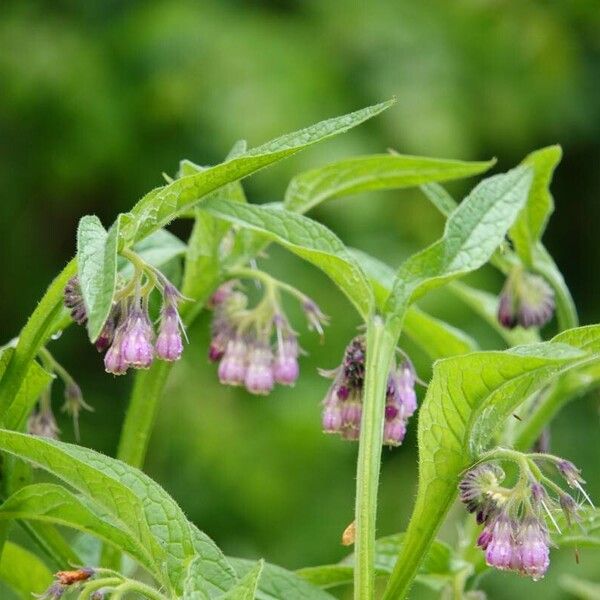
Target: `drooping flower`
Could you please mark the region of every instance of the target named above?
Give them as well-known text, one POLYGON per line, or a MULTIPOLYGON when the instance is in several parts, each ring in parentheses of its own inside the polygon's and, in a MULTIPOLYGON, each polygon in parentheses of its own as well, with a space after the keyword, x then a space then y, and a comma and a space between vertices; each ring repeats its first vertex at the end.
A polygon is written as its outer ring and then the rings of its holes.
POLYGON ((175 287, 170 284, 164 286, 163 295, 163 306, 161 312, 161 320, 159 332, 156 342, 156 354, 159 359, 170 361, 174 361, 179 359, 183 351, 183 346, 182 333, 183 327, 177 306, 182 297, 175 287))
POLYGON ((519 548, 515 538, 515 534, 517 525, 505 512, 501 512, 488 527, 489 533, 489 540, 486 540, 485 557, 488 565, 501 570, 514 569, 518 570, 520 566, 519 548))
POLYGON ((273 371, 273 354, 270 346, 259 342, 251 345, 250 349, 247 356, 247 366, 244 381, 245 387, 250 393, 258 395, 266 395, 273 389, 275 381, 273 371))
POLYGON ((145 301, 135 299, 133 304, 125 321, 121 342, 121 352, 123 359, 128 366, 139 368, 147 368, 151 365, 154 355, 154 350, 153 341, 154 333, 148 313, 148 309, 145 301))
POLYGON ((57 425, 54 415, 50 406, 42 406, 39 409, 32 413, 28 420, 27 427, 28 432, 32 435, 53 439, 57 439, 60 432, 60 430, 57 425))
POLYGON ((555 303, 553 290, 541 276, 524 271, 520 268, 515 268, 507 279, 500 296, 498 308, 498 320, 505 328, 513 328, 519 324, 524 328, 535 327, 541 327, 551 319, 554 313, 555 303))
POLYGON ((87 314, 80 285, 79 278, 75 275, 67 283, 64 289, 63 300, 64 298, 64 304, 70 311, 70 315, 77 324, 84 325, 87 321, 87 314))
POLYGON ((247 366, 246 365, 248 346, 242 338, 236 338, 228 341, 219 365, 218 372, 219 379, 222 384, 233 385, 242 385, 245 380, 247 366))
MULTIPOLYGON (((362 415, 362 399, 364 384, 366 354, 367 350, 364 336, 356 336, 348 345, 344 353, 342 364, 332 371, 320 370, 321 375, 334 380, 323 402, 323 413, 322 420, 324 433, 339 433, 343 439, 355 440, 359 438, 362 415)), ((406 358, 399 366, 393 365, 388 378, 384 419, 383 444, 390 446, 398 446, 403 442, 406 432, 408 419, 413 415, 417 407, 415 386, 415 372, 411 363, 406 358)))
POLYGON ((535 581, 543 577, 549 565, 549 539, 547 530, 541 520, 533 516, 529 516, 521 523, 518 535, 518 545, 520 561, 519 567, 523 574, 530 576, 535 581))

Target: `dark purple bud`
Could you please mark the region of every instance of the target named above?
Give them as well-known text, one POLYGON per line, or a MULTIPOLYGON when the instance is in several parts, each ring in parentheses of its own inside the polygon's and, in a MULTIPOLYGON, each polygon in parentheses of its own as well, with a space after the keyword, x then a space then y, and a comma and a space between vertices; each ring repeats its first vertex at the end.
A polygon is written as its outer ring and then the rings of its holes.
POLYGON ((385 408, 385 419, 388 421, 395 419, 398 415, 399 413, 397 406, 387 404, 385 408))
POLYGON ((559 503, 568 524, 570 527, 574 522, 578 522, 580 520, 579 513, 579 505, 575 501, 569 494, 564 493, 559 495, 559 503))
POLYGON ((500 296, 498 310, 498 314, 497 314, 499 323, 504 327, 512 330, 518 323, 513 300, 512 293, 505 287, 500 296))
POLYGON ((485 527, 481 532, 477 539, 477 545, 484 550, 486 550, 488 546, 492 539, 492 529, 489 527, 485 527))
POLYGON ((99 353, 106 351, 113 342, 119 317, 119 308, 114 306, 99 336, 95 342, 95 346, 99 353))
POLYGON ((337 395, 340 400, 345 400, 349 397, 350 393, 350 388, 345 385, 341 385, 337 388, 336 393, 337 395))
POLYGON ((78 277, 74 275, 67 283, 64 289, 64 304, 70 311, 71 316, 76 323, 83 326, 87 321, 87 314, 84 302, 78 277))

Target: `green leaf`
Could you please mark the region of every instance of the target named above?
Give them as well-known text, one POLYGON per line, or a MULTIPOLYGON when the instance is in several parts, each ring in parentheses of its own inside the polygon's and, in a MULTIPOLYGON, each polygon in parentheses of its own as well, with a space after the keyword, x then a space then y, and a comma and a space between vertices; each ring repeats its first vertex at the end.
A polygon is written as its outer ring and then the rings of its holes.
POLYGON ((51 584, 53 577, 46 565, 35 555, 18 545, 8 541, 4 547, 0 562, 0 580, 11 588, 21 600, 31 600, 33 594, 42 594, 51 584))
POLYGON ((323 225, 308 218, 274 207, 235 203, 217 199, 204 202, 202 208, 213 215, 249 229, 262 233, 269 239, 275 241, 302 258, 314 264, 326 273, 347 296, 364 318, 368 314, 374 301, 371 288, 361 268, 340 239, 323 225))
POLYGON ((580 600, 600 600, 600 583, 597 583, 589 581, 567 574, 560 577, 560 587, 569 594, 580 600))
POLYGON ((206 195, 224 185, 243 178, 273 163, 290 156, 316 143, 349 130, 391 106, 394 101, 388 101, 342 116, 323 121, 307 128, 280 137, 248 151, 240 156, 195 174, 185 176, 147 194, 123 218, 121 231, 122 243, 126 245, 142 239, 190 209, 206 195))
POLYGON ((418 430, 419 452, 419 489, 413 514, 407 532, 404 548, 398 563, 404 566, 395 570, 385 598, 395 598, 405 594, 418 565, 419 557, 431 542, 455 496, 461 472, 470 466, 490 443, 505 420, 520 404, 555 378, 569 371, 586 367, 599 361, 600 326, 565 332, 550 342, 521 346, 502 352, 481 352, 445 359, 435 363, 432 378, 420 410, 418 430))
MULTIPOLYGON (((419 577, 422 582, 432 586, 433 578, 450 578, 466 565, 455 556, 450 546, 436 539, 429 549, 426 557, 419 570, 419 577)), ((328 588, 353 583, 355 555, 351 554, 338 564, 304 568, 295 572, 314 585, 324 588, 328 588)), ((375 568, 377 576, 383 576, 391 573, 395 565, 399 553, 403 546, 405 534, 401 533, 381 538, 376 541, 375 568)))
POLYGON ((44 522, 73 528, 93 535, 116 546, 136 560, 152 574, 160 570, 147 548, 142 545, 128 528, 105 510, 91 501, 75 494, 64 487, 48 483, 28 485, 14 493, 0 506, 0 519, 19 519, 44 522))
MULTIPOLYGON (((258 584, 256 595, 257 600, 333 600, 333 596, 306 581, 296 574, 276 565, 265 563, 258 584)), ((257 565, 254 561, 236 558, 229 558, 229 561, 233 566, 239 578, 243 579, 257 565)))
POLYGON ((366 191, 377 190, 406 188, 434 181, 446 181, 476 175, 489 169, 496 161, 470 162, 393 154, 382 154, 349 158, 332 163, 320 168, 304 172, 292 179, 285 195, 284 204, 285 208, 294 212, 303 213, 326 200, 366 191))
POLYGON ((563 515, 559 515, 559 525, 561 528, 561 533, 555 532, 552 533, 552 542, 560 547, 591 548, 600 549, 600 509, 596 508, 590 508, 586 510, 581 510, 579 515, 580 521, 569 526, 563 515))
POLYGON ((117 247, 119 232, 119 218, 107 233, 97 216, 85 216, 79 221, 77 236, 77 259, 79 280, 88 316, 87 329, 90 340, 94 342, 101 332, 110 312, 115 291, 117 274, 117 247))
MULTIPOLYGON (((176 236, 164 229, 160 229, 135 245, 133 249, 144 261, 159 269, 163 267, 174 259, 183 256, 187 249, 187 245, 176 236)), ((119 263, 119 273, 126 277, 130 277, 133 273, 133 268, 130 262, 120 258, 119 263)))
POLYGON ((119 461, 81 447, 4 430, 0 430, 0 449, 32 463, 52 473, 109 513, 131 531, 135 538, 152 556, 155 562, 161 566, 161 572, 153 575, 176 594, 182 594, 188 564, 200 553, 205 559, 197 563, 208 586, 216 592, 228 589, 235 582, 235 577, 223 555, 209 538, 194 528, 187 520, 179 507, 162 488, 143 473, 119 461))
POLYGON ((241 578, 239 582, 225 594, 223 596, 223 600, 253 600, 256 596, 259 580, 265 563, 261 560, 241 578))
POLYGON ((519 345, 540 342, 539 332, 535 329, 525 329, 521 327, 517 327, 513 329, 509 329, 502 327, 497 318, 498 300, 496 296, 485 291, 474 288, 458 281, 450 283, 447 288, 450 292, 462 301, 473 311, 491 326, 506 342, 508 346, 519 345))
POLYGON ((527 202, 509 233, 511 239, 518 254, 527 266, 533 264, 533 249, 542 236, 549 218, 554 209, 553 199, 549 189, 554 170, 562 158, 562 151, 560 146, 551 146, 536 151, 530 154, 524 159, 522 164, 532 167, 534 175, 527 202))
POLYGON ((499 245, 525 203, 533 175, 528 167, 519 167, 506 173, 491 177, 481 182, 451 215, 446 224, 443 237, 432 245, 406 260, 398 271, 396 282, 388 303, 388 310, 400 326, 403 314, 410 303, 429 290, 442 285, 452 279, 480 267, 487 262, 499 245))
MULTIPOLYGON (((478 349, 477 342, 462 331, 426 313, 414 305, 407 310, 403 327, 403 332, 417 344, 434 360, 445 357, 465 353, 478 349)), ((351 249, 352 254, 363 269, 370 281, 378 306, 384 306, 393 285, 395 274, 392 268, 375 258, 359 250, 351 249)))

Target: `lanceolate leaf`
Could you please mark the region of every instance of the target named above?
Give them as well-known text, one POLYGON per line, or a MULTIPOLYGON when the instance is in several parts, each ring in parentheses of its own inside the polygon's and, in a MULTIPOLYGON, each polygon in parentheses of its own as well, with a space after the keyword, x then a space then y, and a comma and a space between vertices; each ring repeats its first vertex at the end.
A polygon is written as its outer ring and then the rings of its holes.
MULTIPOLYGON (((93 535, 116 546, 136 560, 152 574, 160 571, 147 548, 140 544, 135 535, 120 521, 91 501, 78 496, 62 486, 48 483, 28 485, 14 493, 0 507, 0 519, 19 519, 45 522, 70 527, 93 535)), ((65 569, 70 565, 64 565, 65 569)))
POLYGON ((404 568, 394 570, 385 598, 396 598, 405 593, 418 564, 418 556, 428 547, 455 495, 460 473, 477 459, 479 453, 487 447, 506 418, 526 399, 556 377, 573 369, 582 368, 599 361, 600 326, 566 332, 551 342, 522 346, 503 352, 480 352, 442 360, 434 365, 433 377, 420 411, 418 436, 419 442, 419 492, 399 562, 404 568))
POLYGON ((157 229, 162 227, 178 216, 192 208, 200 199, 222 186, 247 176, 277 161, 290 156, 313 144, 348 130, 383 111, 394 102, 390 101, 360 110, 343 116, 330 119, 293 133, 285 135, 250 150, 240 156, 195 174, 185 176, 151 192, 141 199, 124 218, 122 229, 122 244, 128 244, 141 240, 157 229))
POLYGON ((77 257, 79 280, 87 312, 88 319, 87 326, 89 338, 93 342, 97 339, 108 317, 112 304, 116 285, 117 269, 117 248, 119 232, 119 219, 107 233, 97 216, 85 216, 80 220, 77 235, 77 257))
POLYGON ((504 174, 494 176, 485 180, 478 185, 451 215, 446 224, 443 237, 425 250, 409 258, 399 269, 395 285, 388 303, 388 310, 400 325, 404 312, 410 303, 431 289, 437 287, 458 276, 481 267, 487 261, 504 238, 507 230, 513 223, 527 198, 532 176, 529 167, 519 167, 504 174))
POLYGON ((527 156, 522 164, 532 167, 534 175, 527 203, 510 231, 510 236, 516 251, 525 264, 532 265, 533 261, 533 250, 544 232, 548 219, 554 208, 553 200, 549 188, 554 170, 560 161, 562 156, 561 146, 552 146, 535 151, 527 156))
POLYGON ((329 199, 372 190, 397 189, 410 187, 434 181, 444 181, 466 177, 483 172, 490 168, 496 161, 480 162, 469 162, 392 154, 355 157, 338 161, 317 169, 304 172, 292 180, 285 194, 284 205, 286 209, 300 213, 306 212, 315 206, 329 199))
POLYGON ((33 594, 42 594, 52 581, 52 575, 43 562, 29 551, 11 542, 7 542, 4 546, 0 563, 0 581, 6 584, 21 600, 31 600, 33 594))
POLYGON ((252 230, 262 233, 269 239, 275 241, 302 258, 314 264, 326 273, 348 297, 363 317, 368 314, 373 304, 373 294, 366 277, 352 255, 337 236, 324 226, 306 217, 273 207, 242 204, 215 199, 206 201, 202 208, 213 215, 252 230))
MULTIPOLYGON (((257 600, 333 600, 333 596, 306 581, 296 574, 278 566, 266 563, 262 570, 255 596, 257 600)), ((242 579, 256 567, 256 562, 248 560, 235 558, 228 558, 236 571, 239 578, 242 579)))
POLYGON ((259 561, 256 565, 245 574, 236 585, 232 588, 223 596, 223 600, 255 600, 258 584, 264 565, 263 561, 259 561))
POLYGON ((143 473, 119 461, 81 447, 4 430, 0 430, 0 449, 32 463, 47 470, 67 483, 105 510, 130 530, 137 541, 146 548, 161 569, 161 573, 154 573, 155 577, 175 593, 181 595, 188 565, 199 555, 198 547, 204 552, 203 559, 197 563, 207 585, 215 591, 225 591, 234 583, 235 577, 223 555, 209 538, 192 527, 181 510, 162 488, 143 473))

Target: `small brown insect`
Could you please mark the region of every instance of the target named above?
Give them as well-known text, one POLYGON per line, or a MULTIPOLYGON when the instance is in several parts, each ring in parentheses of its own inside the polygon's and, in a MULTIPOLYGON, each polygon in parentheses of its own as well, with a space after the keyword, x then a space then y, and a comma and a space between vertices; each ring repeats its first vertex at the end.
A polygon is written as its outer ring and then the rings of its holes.
POLYGON ((66 586, 69 586, 79 582, 85 581, 94 575, 94 569, 86 567, 80 569, 69 571, 60 571, 55 574, 55 576, 59 583, 66 586))
POLYGON ((580 563, 580 553, 578 548, 575 548, 575 560, 577 565, 581 564, 580 563))
POLYGON ((355 536, 356 530, 355 522, 353 521, 347 526, 342 535, 342 539, 341 541, 342 545, 347 546, 353 545, 355 540, 355 536))

